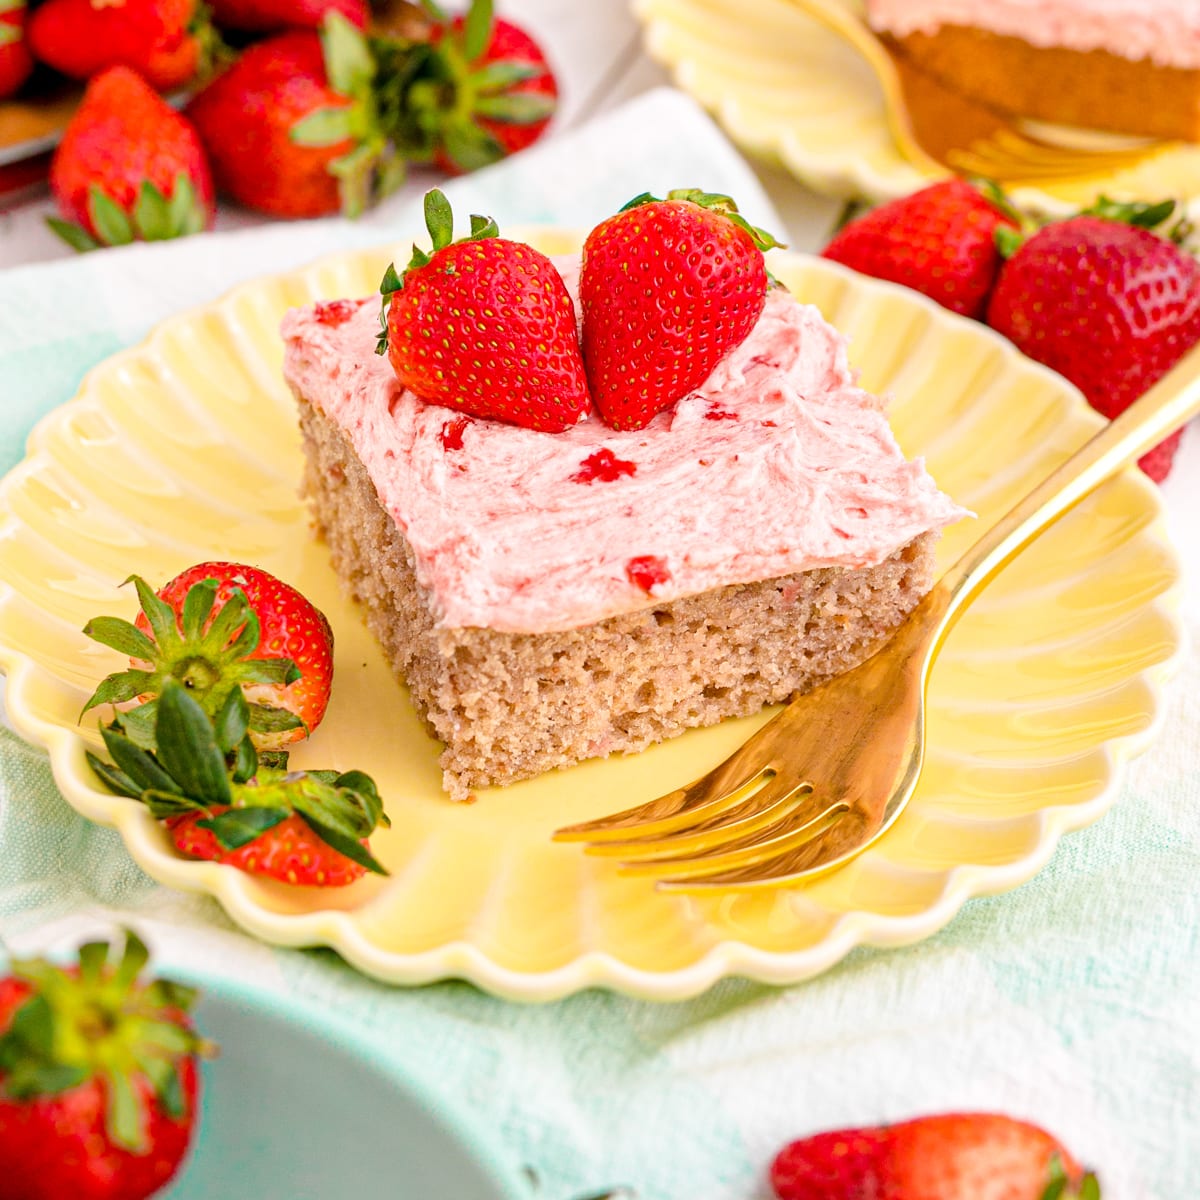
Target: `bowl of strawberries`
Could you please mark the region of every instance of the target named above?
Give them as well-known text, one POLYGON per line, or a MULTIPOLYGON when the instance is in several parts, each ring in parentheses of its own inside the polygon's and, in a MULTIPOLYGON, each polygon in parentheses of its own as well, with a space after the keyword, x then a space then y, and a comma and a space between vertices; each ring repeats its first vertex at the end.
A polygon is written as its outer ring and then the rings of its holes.
POLYGON ((126 931, 58 955, 10 955, 0 963, 0 1195, 10 1200, 139 1200, 144 1197, 196 1200, 252 1196, 259 1200, 301 1200, 308 1197, 407 1195, 475 1200, 511 1200, 528 1196, 528 1184, 485 1129, 423 1081, 385 1044, 371 1040, 347 1022, 282 994, 221 977, 160 975, 150 969, 148 949, 134 932, 126 931))

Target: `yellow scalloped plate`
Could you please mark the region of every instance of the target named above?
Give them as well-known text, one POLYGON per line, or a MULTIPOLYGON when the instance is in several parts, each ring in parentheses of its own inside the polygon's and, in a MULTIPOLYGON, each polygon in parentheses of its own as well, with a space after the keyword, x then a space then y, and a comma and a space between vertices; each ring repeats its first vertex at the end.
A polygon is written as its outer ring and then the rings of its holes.
MULTIPOLYGON (((933 179, 903 158, 888 131, 882 95, 874 76, 853 49, 800 10, 791 0, 634 0, 633 8, 643 25, 647 51, 670 70, 677 83, 715 114, 730 136, 747 152, 782 165, 813 189, 836 195, 861 195, 880 200, 910 193, 933 179)), ((1134 166, 1098 179, 1015 190, 1016 200, 1052 212, 1072 210, 1090 203, 1099 192, 1148 200, 1200 198, 1200 146, 1175 144, 1134 166)), ((857 0, 839 0, 849 8, 862 9, 857 0)))
MULTIPOLYGON (((1175 610, 1178 573, 1154 487, 1134 470, 1117 478, 1062 520, 997 579, 952 633, 932 677, 928 763, 911 806, 887 835, 850 865, 803 888, 705 898, 667 896, 570 846, 550 843, 551 829, 657 795, 713 766, 764 721, 765 715, 691 733, 639 755, 583 765, 453 805, 440 793, 437 754, 352 604, 345 599, 297 496, 301 454, 293 402, 280 377, 279 321, 289 305, 373 291, 391 251, 345 254, 290 275, 248 283, 213 305, 165 321, 145 343, 96 367, 75 399, 46 417, 31 438, 27 459, 0 484, 0 664, 8 673, 8 709, 19 732, 48 749, 55 777, 68 801, 87 818, 116 827, 139 865, 164 885, 213 894, 242 927, 272 944, 332 946, 366 974, 406 985, 455 976, 507 997, 545 1001, 595 984, 658 1000, 688 997, 733 973, 782 984, 819 974, 857 945, 896 946, 921 940, 946 924, 967 898, 1016 887, 1047 863, 1061 834, 1095 821, 1113 801, 1121 761, 1146 744, 1156 718, 1160 682, 1181 641, 1175 610), (96 733, 75 723, 84 699, 119 658, 79 633, 94 613, 134 614, 134 597, 117 585, 132 571, 163 581, 186 565, 214 557, 254 562, 299 586, 329 615, 337 635, 335 688, 326 721, 294 757, 298 765, 368 769, 377 779, 394 822, 372 842, 392 873, 339 891, 296 889, 176 855, 143 806, 100 789, 83 755, 96 733)), ((907 452, 924 454, 941 484, 988 522, 1094 431, 1099 420, 1071 388, 982 327, 954 317, 908 291, 856 277, 820 259, 775 255, 774 273, 848 333, 867 388, 893 394, 893 424, 907 452)), ((944 562, 973 539, 976 524, 964 520, 944 537, 944 562)), ((530 238, 550 253, 579 248, 577 237, 543 230, 530 238)))

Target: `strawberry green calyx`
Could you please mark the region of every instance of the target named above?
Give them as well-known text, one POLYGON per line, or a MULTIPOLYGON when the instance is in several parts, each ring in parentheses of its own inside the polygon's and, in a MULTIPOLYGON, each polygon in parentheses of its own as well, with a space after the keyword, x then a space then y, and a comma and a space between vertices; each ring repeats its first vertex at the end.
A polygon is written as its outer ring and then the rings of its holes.
MULTIPOLYGON (((149 633, 120 618, 103 616, 90 620, 82 631, 89 637, 146 665, 107 675, 85 705, 82 713, 103 704, 117 705, 142 696, 152 697, 120 718, 142 745, 151 748, 157 701, 169 680, 179 683, 211 719, 223 710, 231 694, 241 695, 241 685, 272 684, 287 685, 300 679, 300 671, 290 658, 251 658, 260 641, 260 621, 240 587, 235 589, 224 605, 214 611, 218 581, 210 578, 194 585, 187 593, 179 616, 136 574, 124 582, 134 582, 149 633)), ((301 727, 304 722, 287 710, 257 703, 249 706, 249 727, 257 732, 282 731, 301 727)))
MULTIPOLYGON (((397 273, 394 263, 388 265, 379 288, 382 297, 381 314, 381 331, 377 338, 376 353, 382 355, 388 351, 388 313, 392 296, 403 288, 409 272, 425 267, 431 262, 432 255, 456 242, 453 236, 453 212, 449 202, 442 190, 434 188, 424 195, 424 213, 426 226, 431 238, 431 249, 428 253, 414 244, 411 258, 403 273, 397 273)), ((484 240, 499 237, 499 229, 494 218, 470 214, 471 233, 457 242, 484 240)))
POLYGON ((1101 1200, 1101 1191, 1097 1177, 1090 1171, 1085 1171, 1076 1185, 1072 1186, 1070 1178, 1059 1155, 1055 1154, 1050 1161, 1047 1184, 1039 1200, 1101 1200))
MULTIPOLYGON (((786 248, 786 244, 779 241, 766 230, 752 225, 740 214, 734 200, 726 195, 706 192, 696 188, 680 188, 669 191, 665 199, 669 201, 685 201, 725 216, 735 225, 750 235, 756 246, 763 251, 774 248, 786 248)), ((624 212, 644 205, 664 202, 647 191, 626 202, 619 211, 624 212)))
POLYGON ((342 14, 330 9, 322 21, 320 36, 326 73, 331 89, 351 102, 347 105, 317 109, 301 119, 290 130, 290 138, 300 146, 327 147, 350 141, 352 148, 329 164, 328 170, 337 177, 342 210, 348 217, 357 217, 372 204, 396 189, 405 179, 405 163, 396 150, 381 116, 378 99, 382 69, 375 53, 376 45, 342 14))
MULTIPOLYGON (((411 161, 440 161, 459 171, 471 171, 496 162, 512 152, 510 133, 528 128, 530 137, 551 118, 557 107, 556 91, 550 84, 551 72, 535 46, 509 48, 507 55, 492 44, 498 32, 492 0, 473 0, 460 21, 452 21, 438 3, 424 3, 423 7, 435 23, 435 37, 409 47, 390 110, 401 151, 411 161)), ((516 144, 523 144, 528 138, 517 136, 516 144)))
POLYGON ((168 240, 201 232, 206 228, 208 215, 191 179, 184 171, 177 175, 169 198, 148 180, 143 181, 132 211, 127 212, 95 183, 88 192, 88 214, 96 231, 95 236, 79 225, 54 217, 46 218, 48 227, 74 249, 83 253, 106 246, 125 245, 137 240, 148 241, 168 240))
POLYGON ((30 989, 0 1040, 0 1094, 20 1102, 61 1094, 96 1078, 103 1081, 107 1100, 106 1129, 113 1143, 138 1154, 146 1150, 145 1110, 133 1080, 140 1076, 147 1080, 164 1112, 176 1120, 188 1115, 179 1070, 185 1058, 210 1056, 216 1048, 192 1030, 183 1018, 196 1000, 195 990, 165 979, 145 981, 140 977, 150 954, 136 934, 126 930, 122 950, 101 941, 81 946, 77 970, 39 959, 14 959, 9 966, 10 975, 30 989))
POLYGON ((202 811, 207 816, 197 824, 212 833, 224 851, 244 846, 293 815, 299 816, 322 842, 371 872, 387 874, 362 843, 379 825, 390 826, 374 781, 362 771, 288 771, 262 765, 249 739, 249 706, 239 688, 229 692, 220 710, 211 718, 178 680, 167 678, 155 713, 153 749, 146 748, 123 727, 121 715, 101 732, 112 763, 88 753, 91 767, 110 790, 141 801, 160 821, 202 811))

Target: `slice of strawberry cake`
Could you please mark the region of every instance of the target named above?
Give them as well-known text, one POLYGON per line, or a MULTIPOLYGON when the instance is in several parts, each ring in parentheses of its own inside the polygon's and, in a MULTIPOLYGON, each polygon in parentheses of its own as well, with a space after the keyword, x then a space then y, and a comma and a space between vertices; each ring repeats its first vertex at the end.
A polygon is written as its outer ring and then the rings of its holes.
MULTIPOLYGON (((612 428, 591 406, 573 365, 580 355, 572 304, 579 264, 544 260, 561 278, 570 316, 565 345, 549 342, 558 400, 538 406, 539 429, 514 423, 505 401, 525 384, 501 378, 502 366, 479 361, 490 338, 487 329, 438 339, 445 376, 480 375, 488 416, 421 399, 374 350, 379 330, 379 299, 322 303, 287 314, 285 375, 297 398, 307 458, 304 486, 338 572, 444 750, 441 762, 448 794, 461 800, 475 787, 507 783, 591 757, 638 751, 675 734, 781 701, 863 661, 929 589, 936 532, 963 513, 896 444, 877 400, 856 386, 843 339, 815 310, 765 282, 746 334, 685 394, 662 407, 612 428)), ((422 313, 400 309, 392 296, 388 338, 395 358, 400 320, 424 329, 422 313)), ((463 256, 440 263, 455 287, 474 270, 463 256)), ((588 380, 595 378, 599 352, 585 334, 588 380)), ((560 293, 554 285, 538 293, 543 309, 554 309, 560 293)), ((514 353, 535 358, 539 346, 521 341, 514 353)))

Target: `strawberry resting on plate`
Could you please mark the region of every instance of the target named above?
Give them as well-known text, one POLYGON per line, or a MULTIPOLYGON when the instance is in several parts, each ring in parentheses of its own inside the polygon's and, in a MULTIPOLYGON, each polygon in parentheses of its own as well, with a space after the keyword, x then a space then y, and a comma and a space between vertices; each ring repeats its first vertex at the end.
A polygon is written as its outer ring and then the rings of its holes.
POLYGON ((167 677, 155 709, 152 749, 124 729, 121 715, 101 730, 111 764, 88 752, 92 768, 110 790, 143 802, 155 818, 165 822, 175 847, 185 854, 234 866, 245 871, 302 886, 345 886, 369 872, 387 874, 368 849, 367 838, 381 824, 390 825, 373 780, 362 771, 290 771, 262 764, 248 737, 248 705, 239 688, 231 690, 212 719, 176 678, 167 677))
POLYGON ((149 979, 142 973, 149 956, 143 943, 130 931, 119 956, 101 941, 80 947, 77 965, 61 966, 40 958, 13 960, 0 984, 0 1194, 7 1200, 140 1200, 160 1191, 177 1172, 190 1145, 199 1111, 199 1057, 213 1053, 213 1047, 195 1032, 187 1015, 196 992, 166 979, 149 979))
POLYGON ((987 194, 958 178, 937 183, 912 194, 883 204, 843 226, 823 250, 821 255, 867 275, 902 284, 926 295, 952 311, 981 319, 1003 261, 995 236, 998 227, 1016 228, 1016 222, 998 193, 987 194))
MULTIPOLYGON (((1059 372, 1081 390, 1094 409, 1114 419, 1156 382, 1200 339, 1200 265, 1188 250, 1140 223, 1158 224, 1171 205, 1161 207, 1110 206, 1113 217, 1089 213, 1046 226, 1018 246, 1002 269, 987 311, 988 324, 1011 339, 1023 353, 1059 372)), ((1159 483, 1167 477, 1183 431, 1179 430, 1138 461, 1144 472, 1159 483)))
POLYGON ((89 621, 83 632, 98 642, 130 656, 133 668, 107 676, 82 711, 104 704, 120 704, 138 698, 144 703, 122 717, 132 734, 139 730, 148 745, 156 698, 169 678, 180 682, 211 718, 222 709, 231 691, 241 687, 249 704, 250 738, 258 750, 278 750, 307 736, 322 721, 331 692, 333 668, 333 633, 325 616, 294 588, 259 568, 231 562, 205 562, 186 569, 155 593, 140 577, 131 575, 142 609, 134 623, 106 615, 89 621))
POLYGON ((1058 1140, 1037 1126, 1002 1115, 987 1113, 955 1113, 926 1116, 892 1125, 840 1130, 814 1135, 789 1144, 777 1156, 770 1169, 771 1185, 780 1200, 1052 1200, 1099 1200, 1100 1192, 1095 1176, 1082 1170, 1058 1140))

